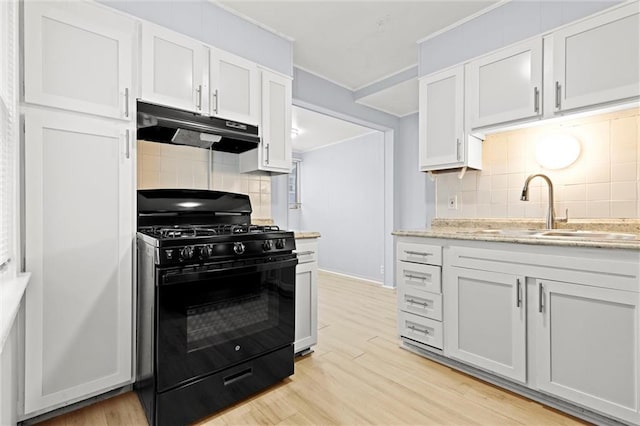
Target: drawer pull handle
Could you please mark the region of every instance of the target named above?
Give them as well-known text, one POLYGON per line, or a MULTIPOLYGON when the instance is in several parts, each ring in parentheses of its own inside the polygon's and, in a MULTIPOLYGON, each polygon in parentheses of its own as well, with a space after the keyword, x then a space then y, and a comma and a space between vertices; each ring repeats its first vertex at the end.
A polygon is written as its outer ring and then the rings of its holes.
POLYGON ((416 332, 422 333, 429 337, 430 333, 428 329, 424 329, 417 327, 413 325, 409 325, 408 327, 411 331, 416 332))
POLYGON ((430 253, 426 253, 422 252, 411 251, 405 250, 405 253, 408 255, 421 256, 425 257, 433 254, 430 253))
POLYGON ((314 251, 305 251, 301 252, 297 252, 298 257, 299 256, 302 256, 311 255, 315 253, 314 251))
POLYGON ((424 282, 428 281, 427 280, 427 278, 423 276, 419 276, 410 274, 405 274, 405 277, 410 280, 414 280, 414 279, 423 281, 424 282))
POLYGON ((420 305, 424 307, 424 308, 428 308, 431 304, 428 302, 421 302, 414 299, 407 299, 407 303, 412 304, 420 305))

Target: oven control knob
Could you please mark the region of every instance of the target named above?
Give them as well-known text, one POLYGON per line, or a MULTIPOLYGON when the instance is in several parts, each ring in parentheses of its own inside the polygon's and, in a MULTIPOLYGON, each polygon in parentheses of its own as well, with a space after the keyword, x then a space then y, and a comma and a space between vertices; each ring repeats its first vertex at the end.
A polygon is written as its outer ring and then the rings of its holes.
POLYGON ((235 244, 234 242, 234 247, 233 249, 235 253, 239 255, 244 253, 245 249, 245 247, 243 243, 241 242, 236 242, 235 244))
POLYGON ((270 240, 265 240, 262 246, 264 251, 268 251, 272 249, 273 245, 272 241, 270 240))
POLYGON ((277 250, 278 249, 283 249, 285 246, 285 240, 283 239, 277 239, 275 245, 277 250))
POLYGON ((191 246, 186 246, 180 250, 180 258, 183 260, 188 260, 192 258, 193 258, 194 252, 194 248, 191 246))
POLYGON ((200 250, 200 256, 202 259, 206 259, 210 258, 212 254, 212 250, 211 246, 205 246, 207 245, 203 246, 202 246, 200 250))

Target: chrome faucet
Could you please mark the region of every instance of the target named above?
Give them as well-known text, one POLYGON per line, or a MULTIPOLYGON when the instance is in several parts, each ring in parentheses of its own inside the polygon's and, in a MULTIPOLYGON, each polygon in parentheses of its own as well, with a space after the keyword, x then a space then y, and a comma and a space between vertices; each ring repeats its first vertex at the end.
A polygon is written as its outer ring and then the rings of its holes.
POLYGON ((548 186, 548 209, 546 217, 546 229, 556 229, 557 227, 556 221, 567 222, 568 220, 568 209, 567 209, 565 218, 556 219, 554 207, 554 197, 553 186, 552 182, 549 177, 543 174, 533 174, 528 176, 524 184, 521 196, 521 201, 529 201, 529 185, 530 181, 534 178, 539 177, 545 180, 548 186))

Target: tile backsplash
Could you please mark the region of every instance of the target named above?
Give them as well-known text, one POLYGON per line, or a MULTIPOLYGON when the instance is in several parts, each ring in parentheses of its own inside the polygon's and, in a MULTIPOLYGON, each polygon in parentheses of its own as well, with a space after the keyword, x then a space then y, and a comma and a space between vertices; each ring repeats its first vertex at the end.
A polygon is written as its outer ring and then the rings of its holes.
POLYGON ((436 179, 436 218, 543 218, 546 213, 548 195, 546 185, 540 177, 532 180, 530 186, 530 202, 519 201, 526 176, 536 173, 543 173, 549 176, 554 184, 556 216, 564 216, 565 209, 569 210, 569 218, 640 218, 640 108, 633 109, 582 118, 551 125, 516 130, 488 135, 483 144, 483 170, 467 172, 461 180, 456 173, 440 173, 436 179), (571 134, 581 142, 581 152, 576 162, 563 170, 546 170, 536 163, 534 154, 536 141, 550 132, 559 132, 571 134), (449 209, 448 202, 455 196, 457 200, 457 209, 449 209))
POLYGON ((269 174, 264 172, 244 173, 239 173, 239 155, 235 154, 213 151, 213 157, 210 186, 207 181, 207 172, 209 151, 199 148, 142 141, 138 141, 137 163, 138 189, 173 188, 207 189, 242 193, 250 196, 253 211, 251 219, 271 219, 271 179, 269 174))

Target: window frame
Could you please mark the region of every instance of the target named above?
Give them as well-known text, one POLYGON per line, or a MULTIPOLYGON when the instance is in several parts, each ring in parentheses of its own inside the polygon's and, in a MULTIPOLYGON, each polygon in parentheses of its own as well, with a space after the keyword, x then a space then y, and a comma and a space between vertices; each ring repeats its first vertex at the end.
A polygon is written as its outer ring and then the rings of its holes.
POLYGON ((287 198, 288 202, 288 208, 292 210, 301 209, 302 204, 301 199, 301 166, 302 160, 297 158, 292 158, 292 167, 291 171, 288 176, 287 184, 288 194, 287 198), (293 193, 293 203, 291 197, 293 193), (293 179, 293 186, 291 180, 293 179))

